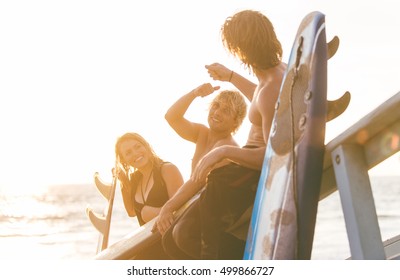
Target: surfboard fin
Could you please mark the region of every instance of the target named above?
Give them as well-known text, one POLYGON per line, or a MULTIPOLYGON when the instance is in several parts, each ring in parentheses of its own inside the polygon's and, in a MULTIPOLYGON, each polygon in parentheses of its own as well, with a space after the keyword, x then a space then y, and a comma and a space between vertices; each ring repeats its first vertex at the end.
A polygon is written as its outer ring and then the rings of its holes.
MULTIPOLYGON (((342 114, 347 108, 350 102, 351 96, 350 92, 346 91, 342 96, 335 100, 328 100, 327 103, 327 110, 326 121, 328 122, 336 118, 342 114)), ((338 36, 334 36, 327 44, 327 56, 328 60, 333 57, 336 53, 338 49, 340 44, 340 40, 338 36)))
POLYGON ((98 172, 95 172, 94 177, 94 181, 97 189, 106 200, 109 200, 110 198, 110 197, 112 186, 111 184, 104 183, 100 178, 98 172))
POLYGON ((333 57, 336 53, 339 47, 340 41, 338 36, 334 36, 331 41, 327 43, 327 56, 328 60, 333 57))
POLYGON ((88 217, 93 226, 101 233, 104 235, 104 234, 106 227, 106 218, 96 213, 89 207, 87 207, 86 210, 86 214, 88 217))
POLYGON ((328 122, 336 118, 342 114, 347 108, 350 102, 351 96, 350 92, 346 91, 342 96, 335 100, 328 100, 327 103, 327 110, 326 121, 328 122))
MULTIPOLYGON (((112 176, 113 175, 111 184, 104 183, 100 178, 98 172, 94 172, 94 178, 95 186, 100 193, 107 201, 107 205, 104 210, 104 214, 102 215, 96 213, 89 207, 86 208, 86 213, 92 225, 100 232, 98 244, 97 249, 97 253, 107 248, 110 230, 112 214, 115 193, 116 187, 118 180, 116 173, 112 172, 112 176)), ((118 162, 115 162, 115 166, 114 171, 117 166, 118 162)))

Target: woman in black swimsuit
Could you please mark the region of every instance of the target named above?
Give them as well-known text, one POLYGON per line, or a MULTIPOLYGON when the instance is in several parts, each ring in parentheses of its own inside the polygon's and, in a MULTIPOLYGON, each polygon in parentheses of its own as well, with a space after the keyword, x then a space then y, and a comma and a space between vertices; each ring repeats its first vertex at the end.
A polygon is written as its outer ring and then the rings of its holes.
MULTIPOLYGON (((117 140, 115 147, 116 158, 122 167, 118 172, 118 177, 121 183, 121 191, 125 208, 130 217, 136 216, 141 226, 148 222, 158 215, 161 208, 170 197, 172 197, 183 183, 183 179, 181 174, 177 167, 172 163, 161 160, 153 150, 149 143, 143 137, 136 133, 126 133, 117 140)), ((144 253, 137 257, 137 259, 160 259, 167 258, 162 249, 161 244, 156 244, 144 253)))

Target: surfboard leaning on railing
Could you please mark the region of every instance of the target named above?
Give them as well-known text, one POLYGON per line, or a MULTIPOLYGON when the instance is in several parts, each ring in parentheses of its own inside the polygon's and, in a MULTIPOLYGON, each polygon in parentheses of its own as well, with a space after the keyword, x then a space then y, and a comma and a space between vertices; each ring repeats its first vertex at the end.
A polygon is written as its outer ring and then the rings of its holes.
POLYGON ((328 53, 325 30, 325 16, 319 12, 314 12, 307 15, 300 24, 291 52, 287 69, 275 109, 273 124, 268 142, 261 175, 252 214, 245 252, 244 259, 309 259, 311 255, 312 244, 321 182, 324 151, 325 127, 327 116, 327 61, 336 51, 328 53))

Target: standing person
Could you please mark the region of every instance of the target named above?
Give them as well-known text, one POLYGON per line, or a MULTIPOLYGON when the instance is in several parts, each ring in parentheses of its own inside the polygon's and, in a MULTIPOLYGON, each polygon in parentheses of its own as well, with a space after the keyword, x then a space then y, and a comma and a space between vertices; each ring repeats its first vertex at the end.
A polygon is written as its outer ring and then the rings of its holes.
MULTIPOLYGON (((195 152, 192 161, 192 170, 201 158, 212 149, 224 145, 238 146, 237 142, 233 139, 233 134, 237 131, 246 115, 247 107, 244 97, 237 91, 226 90, 221 92, 215 97, 211 103, 208 116, 208 127, 202 124, 192 122, 183 117, 191 104, 197 97, 203 97, 211 94, 220 88, 207 83, 198 87, 180 98, 170 107, 165 116, 171 127, 183 138, 196 144, 195 152)), ((161 211, 156 225, 158 230, 163 234, 163 241, 165 249, 173 258, 180 259, 200 259, 200 245, 198 221, 199 220, 197 202, 194 202, 186 211, 183 219, 178 219, 170 230, 170 227, 174 222, 173 212, 177 210, 202 188, 205 184, 204 180, 195 183, 189 179, 180 189, 176 195, 165 204, 161 211), (183 232, 176 229, 182 224, 190 224, 190 231, 183 232)), ((230 162, 221 161, 217 166, 222 166, 230 162)))
MULTIPOLYGON (((183 178, 177 167, 172 163, 163 161, 154 151, 148 142, 140 135, 136 133, 126 133, 117 140, 115 147, 116 158, 118 162, 122 167, 118 172, 118 177, 121 183, 121 191, 124 205, 127 212, 130 217, 136 216, 141 227, 159 214, 161 208, 170 197, 172 197, 183 183, 183 178)), ((138 259, 168 259, 162 248, 161 241, 152 246, 145 252, 136 258, 138 259)))
POLYGON ((237 13, 226 20, 222 27, 221 32, 222 41, 226 49, 242 62, 257 77, 258 85, 254 84, 236 73, 217 63, 206 66, 211 77, 216 80, 229 81, 244 93, 251 101, 249 112, 249 118, 251 126, 246 146, 242 147, 237 147, 225 145, 214 149, 203 157, 196 166, 191 179, 195 182, 204 181, 207 176, 207 185, 199 200, 199 208, 201 219, 201 259, 216 259, 220 258, 221 233, 233 225, 254 202, 257 184, 260 174, 274 113, 274 107, 278 97, 286 66, 282 61, 282 49, 276 35, 272 24, 266 16, 257 11, 246 10, 237 13), (212 169, 222 160, 228 160, 233 163, 220 168, 212 169))

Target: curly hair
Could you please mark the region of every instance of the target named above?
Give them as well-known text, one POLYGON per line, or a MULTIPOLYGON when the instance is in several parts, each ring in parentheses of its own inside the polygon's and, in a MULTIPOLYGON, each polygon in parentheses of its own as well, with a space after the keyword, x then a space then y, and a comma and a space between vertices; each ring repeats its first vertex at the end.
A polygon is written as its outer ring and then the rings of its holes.
POLYGON ((210 109, 215 103, 218 103, 227 104, 230 109, 232 110, 234 118, 235 118, 235 126, 233 129, 232 134, 236 133, 243 121, 247 113, 247 105, 244 98, 242 94, 237 91, 229 90, 224 90, 219 93, 213 100, 210 105, 210 109))
POLYGON ((221 36, 224 47, 231 53, 238 58, 248 67, 254 72, 258 70, 264 70, 278 65, 282 59, 282 47, 275 33, 273 25, 267 17, 259 12, 250 10, 246 10, 237 13, 232 16, 227 18, 221 29, 221 36))

